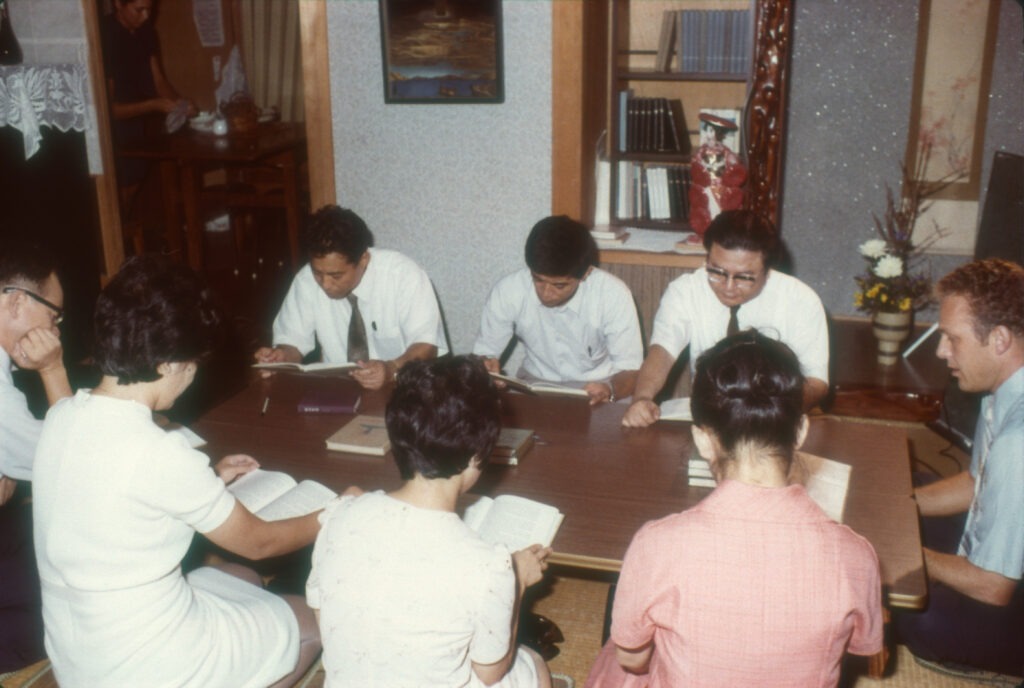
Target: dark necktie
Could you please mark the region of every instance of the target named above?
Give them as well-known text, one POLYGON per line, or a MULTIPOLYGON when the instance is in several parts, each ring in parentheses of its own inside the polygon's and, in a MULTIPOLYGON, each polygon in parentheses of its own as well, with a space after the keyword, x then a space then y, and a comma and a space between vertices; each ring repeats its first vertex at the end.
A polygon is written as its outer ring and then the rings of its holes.
POLYGON ((727 327, 726 336, 731 336, 738 333, 739 329, 737 316, 740 306, 738 305, 730 307, 730 318, 727 327))
POLYGON ((348 334, 347 357, 350 362, 363 361, 368 360, 369 356, 365 326, 358 305, 358 300, 356 296, 350 293, 347 298, 351 306, 351 314, 348 334))

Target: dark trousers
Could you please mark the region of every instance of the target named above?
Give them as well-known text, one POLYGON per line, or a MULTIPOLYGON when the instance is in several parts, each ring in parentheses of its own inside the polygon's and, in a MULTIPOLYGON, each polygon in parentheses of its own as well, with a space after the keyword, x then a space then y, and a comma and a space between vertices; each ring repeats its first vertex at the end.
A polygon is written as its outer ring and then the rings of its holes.
MULTIPOLYGON (((979 602, 942 584, 928 580, 928 608, 924 612, 900 611, 894 614, 894 627, 899 641, 907 645, 913 654, 926 660, 952 662, 1015 676, 1024 675, 1024 586, 1019 581, 1010 605, 998 607, 979 602)), ((939 552, 956 553, 967 514, 950 517, 921 518, 922 541, 924 546, 939 552)), ((915 475, 915 484, 928 483, 915 475)))
POLYGON ((31 505, 16 497, 0 508, 0 673, 19 669, 45 658, 39 577, 37 571, 32 540, 31 505))

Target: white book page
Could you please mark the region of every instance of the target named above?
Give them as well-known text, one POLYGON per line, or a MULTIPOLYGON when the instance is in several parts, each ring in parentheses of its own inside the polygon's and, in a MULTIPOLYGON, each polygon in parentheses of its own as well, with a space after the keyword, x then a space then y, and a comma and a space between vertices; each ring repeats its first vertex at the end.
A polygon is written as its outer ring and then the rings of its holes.
POLYGON ((483 523, 487 515, 490 510, 494 500, 489 497, 481 496, 478 500, 466 508, 463 513, 462 519, 467 526, 476 532, 479 533, 483 523))
POLYGON ((290 476, 285 473, 256 469, 236 479, 227 489, 234 494, 236 498, 252 512, 255 513, 284 493, 296 485, 296 481, 290 476))
POLYGON ((669 399, 660 404, 660 420, 675 421, 692 421, 692 417, 689 397, 681 397, 683 398, 669 399))
POLYGON ((295 487, 282 495, 258 511, 257 515, 264 520, 273 521, 302 516, 324 508, 338 494, 321 484, 311 480, 304 480, 295 487))
POLYGON ((584 390, 580 388, 571 387, 543 381, 538 381, 530 384, 530 388, 538 394, 557 394, 571 396, 576 396, 589 397, 588 393, 584 390))
MULTIPOLYGON (((505 544, 512 552, 517 551, 538 543, 545 546, 549 546, 563 519, 563 515, 554 507, 521 497, 510 495, 503 495, 494 499, 482 522, 475 529, 485 541, 496 544, 505 544)), ((467 508, 467 518, 471 510, 467 508)))
POLYGON ((842 523, 851 470, 851 466, 815 455, 798 452, 795 460, 801 463, 794 471, 795 475, 797 470, 804 471, 801 481, 805 486, 808 494, 832 520, 842 523))

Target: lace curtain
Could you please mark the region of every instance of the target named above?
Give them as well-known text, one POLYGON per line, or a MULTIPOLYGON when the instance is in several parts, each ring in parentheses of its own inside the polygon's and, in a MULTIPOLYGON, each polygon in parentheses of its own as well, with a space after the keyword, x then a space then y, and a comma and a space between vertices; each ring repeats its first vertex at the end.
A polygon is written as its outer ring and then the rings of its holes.
POLYGON ((279 108, 282 121, 304 121, 304 99, 302 79, 301 49, 298 10, 298 3, 293 0, 244 0, 240 5, 242 51, 249 87, 256 104, 262 108, 273 106, 279 108))

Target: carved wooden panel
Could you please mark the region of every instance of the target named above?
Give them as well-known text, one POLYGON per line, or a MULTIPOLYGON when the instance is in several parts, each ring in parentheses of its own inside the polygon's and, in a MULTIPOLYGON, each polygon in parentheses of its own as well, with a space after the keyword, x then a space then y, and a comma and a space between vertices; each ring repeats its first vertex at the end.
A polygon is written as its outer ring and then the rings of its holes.
POLYGON ((784 154, 786 97, 792 36, 793 0, 757 0, 754 69, 751 95, 746 115, 748 123, 747 157, 749 168, 749 184, 748 205, 778 224, 784 154))

